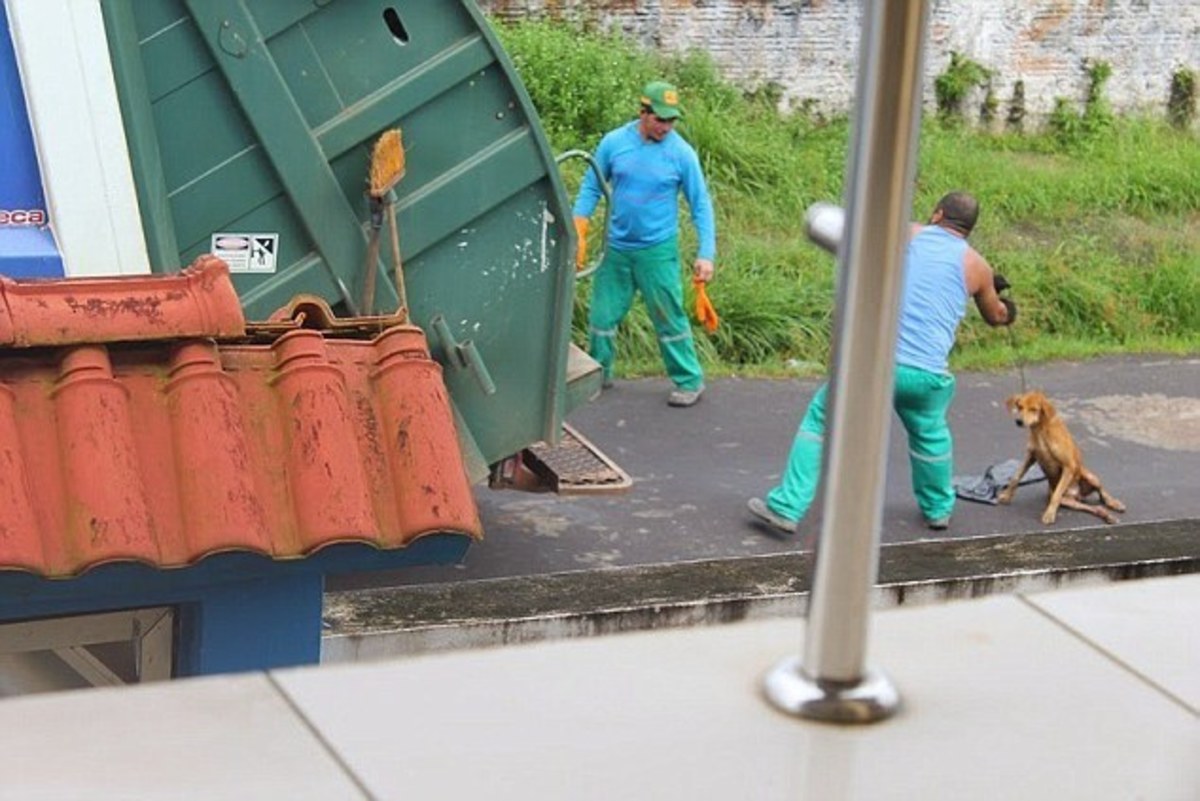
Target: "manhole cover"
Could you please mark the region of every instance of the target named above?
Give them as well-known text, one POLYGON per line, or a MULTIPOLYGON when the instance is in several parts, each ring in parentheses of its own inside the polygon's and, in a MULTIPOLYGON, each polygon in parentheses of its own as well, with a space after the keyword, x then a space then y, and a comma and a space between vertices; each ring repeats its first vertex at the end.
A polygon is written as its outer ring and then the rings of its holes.
POLYGON ((572 494, 621 491, 629 488, 632 484, 631 478, 607 456, 571 426, 564 424, 562 436, 558 445, 554 446, 538 443, 529 447, 526 451, 532 462, 528 465, 536 472, 550 475, 556 491, 561 494, 572 494))

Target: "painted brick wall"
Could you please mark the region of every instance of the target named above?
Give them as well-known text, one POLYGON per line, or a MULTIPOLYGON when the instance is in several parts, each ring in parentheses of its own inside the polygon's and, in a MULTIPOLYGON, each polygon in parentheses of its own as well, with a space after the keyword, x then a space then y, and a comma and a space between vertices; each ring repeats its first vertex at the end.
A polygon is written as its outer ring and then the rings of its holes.
MULTIPOLYGON (((926 103, 933 107, 933 78, 945 69, 954 50, 997 72, 994 88, 1004 118, 1017 79, 1025 82, 1027 118, 1036 120, 1050 113, 1058 96, 1082 103, 1088 87, 1087 59, 1107 60, 1114 72, 1106 85, 1106 97, 1117 111, 1165 114, 1172 73, 1178 69, 1200 70, 1200 0, 933 0, 926 62, 926 103)), ((480 0, 481 7, 500 18, 548 17, 580 21, 622 31, 650 47, 676 52, 698 47, 710 53, 726 77, 748 89, 771 81, 783 87, 785 104, 793 107, 807 101, 825 113, 847 110, 853 93, 862 0, 480 0)))

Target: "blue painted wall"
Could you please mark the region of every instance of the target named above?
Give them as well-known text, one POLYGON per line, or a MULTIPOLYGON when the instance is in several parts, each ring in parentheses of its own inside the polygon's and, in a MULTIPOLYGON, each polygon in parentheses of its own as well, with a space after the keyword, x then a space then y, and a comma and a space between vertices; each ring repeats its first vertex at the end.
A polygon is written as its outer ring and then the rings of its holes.
POLYGON ((348 543, 332 545, 304 559, 279 561, 246 552, 211 555, 191 567, 163 570, 131 562, 102 565, 72 579, 46 579, 17 570, 0 570, 0 624, 118 610, 170 606, 176 610, 173 676, 181 677, 266 669, 316 663, 320 656, 323 592, 325 576, 462 562, 471 541, 466 536, 450 534, 427 535, 400 549, 382 551, 368 545, 348 543))
POLYGON ((0 273, 12 277, 60 277, 64 275, 62 260, 52 234, 23 91, 14 51, 4 1, 0 0, 0 165, 4 165, 0 172, 0 273))

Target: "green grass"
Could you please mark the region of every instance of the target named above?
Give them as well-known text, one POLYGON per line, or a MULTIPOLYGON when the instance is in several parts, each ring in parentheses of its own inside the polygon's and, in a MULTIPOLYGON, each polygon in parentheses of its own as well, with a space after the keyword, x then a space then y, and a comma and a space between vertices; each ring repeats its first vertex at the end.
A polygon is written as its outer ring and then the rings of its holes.
MULTIPOLYGON (((1200 352, 1200 140, 1158 121, 1120 118, 1089 126, 1081 109, 1081 122, 1035 134, 992 134, 938 121, 932 113, 923 123, 913 210, 914 220, 926 217, 938 196, 951 189, 967 189, 980 198, 983 211, 972 244, 1012 282, 1021 317, 1012 334, 985 326, 972 311, 963 326, 951 363, 958 369, 1000 369, 1018 363, 1126 352, 1200 352)), ((677 128, 700 153, 716 209, 718 232, 717 277, 708 290, 723 323, 712 337, 695 328, 701 359, 711 373, 770 375, 819 372, 828 360, 836 280, 834 259, 806 241, 802 231, 803 210, 815 200, 840 201, 850 129, 847 120, 777 114, 770 90, 752 96, 723 81, 703 54, 670 59, 644 52, 620 37, 596 35, 550 23, 524 23, 497 29, 531 95, 555 151, 595 147, 604 132, 634 117, 637 91, 648 80, 662 75, 679 85, 688 116, 677 128)), ((649 319, 638 302, 618 338, 618 370, 626 375, 658 374, 662 369, 649 319)), ((574 337, 582 343, 590 282, 582 281, 577 296, 574 337)), ((569 189, 574 191, 584 166, 576 160, 563 167, 569 189)), ((682 226, 685 258, 695 248, 689 223, 682 226)))

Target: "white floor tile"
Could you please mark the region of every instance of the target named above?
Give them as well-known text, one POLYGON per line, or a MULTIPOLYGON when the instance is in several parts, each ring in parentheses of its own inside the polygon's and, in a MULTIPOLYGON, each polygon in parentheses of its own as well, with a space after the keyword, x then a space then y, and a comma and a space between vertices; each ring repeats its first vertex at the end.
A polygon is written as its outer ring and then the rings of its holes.
POLYGON ((1200 574, 1175 577, 1133 581, 1026 596, 1029 601, 1185 704, 1200 715, 1200 574))
POLYGON ((907 706, 897 719, 868 727, 844 728, 796 721, 770 709, 760 695, 760 678, 776 661, 801 647, 800 621, 767 621, 422 657, 405 661, 280 672, 276 678, 362 782, 379 798, 600 799, 807 799, 822 801, 912 799, 1035 801, 1134 799, 1195 801, 1200 781, 1200 730, 1193 715, 1015 597, 888 611, 876 616, 871 653, 899 687, 907 706))
POLYGON ((0 798, 4 801, 119 801, 193 799, 197 801, 245 801, 275 799, 327 801, 365 798, 351 778, 343 771, 263 674, 182 681, 131 688, 83 690, 10 699, 0 702, 0 798))

